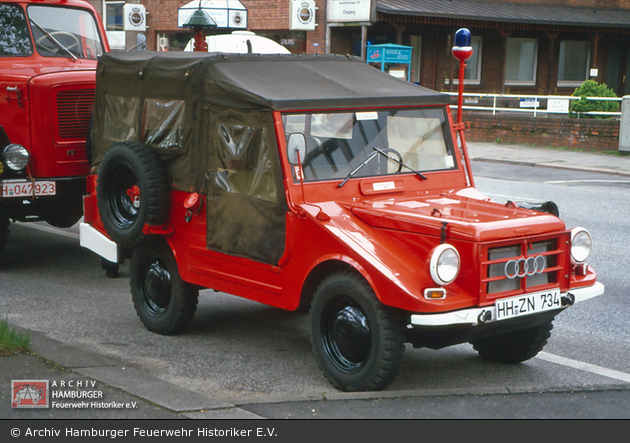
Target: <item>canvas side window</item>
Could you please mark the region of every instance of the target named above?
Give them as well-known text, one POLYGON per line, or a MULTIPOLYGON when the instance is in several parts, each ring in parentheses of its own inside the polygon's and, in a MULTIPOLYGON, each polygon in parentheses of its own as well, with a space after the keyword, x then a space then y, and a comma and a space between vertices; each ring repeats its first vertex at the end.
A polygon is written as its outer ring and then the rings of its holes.
POLYGON ((272 118, 269 113, 244 113, 232 111, 221 111, 211 114, 208 136, 209 140, 208 158, 209 162, 209 179, 207 206, 207 245, 209 249, 266 263, 276 265, 285 251, 286 221, 287 206, 282 189, 281 172, 272 118))
POLYGON ((218 172, 216 180, 218 186, 231 193, 241 194, 272 202, 278 202, 278 196, 267 140, 266 128, 239 124, 229 125, 221 123, 217 125, 218 131, 217 137, 218 141, 218 172))
POLYGON ((167 149, 183 148, 184 119, 185 105, 183 100, 176 100, 166 101, 154 99, 147 99, 144 101, 143 116, 143 138, 146 144, 156 146, 167 149))
POLYGON ((103 139, 114 141, 134 140, 138 140, 137 128, 136 130, 138 113, 140 106, 140 99, 126 97, 105 95, 105 104, 103 126, 103 139))

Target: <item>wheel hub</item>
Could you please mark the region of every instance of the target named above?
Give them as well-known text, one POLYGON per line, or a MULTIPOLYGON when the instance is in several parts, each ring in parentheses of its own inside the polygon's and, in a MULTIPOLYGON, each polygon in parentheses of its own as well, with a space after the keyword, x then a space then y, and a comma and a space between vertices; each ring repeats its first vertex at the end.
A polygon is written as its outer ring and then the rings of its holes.
POLYGON ((155 262, 150 265, 145 278, 145 292, 147 303, 151 306, 153 311, 158 311, 165 310, 168 306, 171 294, 171 278, 169 272, 158 263, 155 262))
POLYGON ((351 306, 347 306, 337 312, 332 325, 332 337, 337 349, 341 356, 353 363, 360 363, 365 361, 369 355, 371 344, 371 338, 370 329, 366 318, 362 311, 355 307, 351 306))

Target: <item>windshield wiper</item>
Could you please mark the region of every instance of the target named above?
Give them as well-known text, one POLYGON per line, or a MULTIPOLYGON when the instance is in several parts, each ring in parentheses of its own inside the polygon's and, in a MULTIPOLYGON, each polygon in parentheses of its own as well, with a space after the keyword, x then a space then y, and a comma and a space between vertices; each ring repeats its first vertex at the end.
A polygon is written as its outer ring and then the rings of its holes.
MULTIPOLYGON (((379 152, 376 152, 371 155, 362 163, 347 175, 345 179, 338 185, 338 188, 340 188, 351 178, 362 168, 373 158, 377 155, 378 155, 379 152)), ((377 148, 373 148, 375 149, 378 151, 377 148)))
POLYGON ((406 168, 417 175, 420 179, 425 180, 427 180, 427 177, 403 163, 403 162, 391 157, 377 147, 372 148, 382 155, 391 160, 406 168))
POLYGON ((397 163, 401 166, 406 168, 417 175, 420 179, 425 180, 428 178, 424 175, 408 166, 401 161, 391 157, 388 154, 377 147, 373 147, 374 153, 371 155, 362 163, 349 173, 346 177, 338 186, 339 189, 362 168, 369 162, 377 155, 379 154, 397 163))
POLYGON ((46 30, 40 25, 31 18, 29 18, 32 24, 33 24, 43 33, 47 36, 49 40, 53 42, 56 46, 69 54, 75 61, 79 59, 72 53, 72 52, 56 39, 46 30))

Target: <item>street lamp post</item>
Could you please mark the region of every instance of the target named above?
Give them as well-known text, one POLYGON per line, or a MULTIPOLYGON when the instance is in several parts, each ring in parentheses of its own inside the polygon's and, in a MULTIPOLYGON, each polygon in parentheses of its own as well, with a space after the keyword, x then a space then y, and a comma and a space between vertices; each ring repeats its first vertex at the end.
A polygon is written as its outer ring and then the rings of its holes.
POLYGON ((181 26, 191 28, 195 31, 194 38, 195 40, 194 51, 207 52, 207 45, 205 41, 205 30, 207 29, 216 27, 217 23, 201 9, 201 0, 199 7, 191 16, 187 22, 181 26))

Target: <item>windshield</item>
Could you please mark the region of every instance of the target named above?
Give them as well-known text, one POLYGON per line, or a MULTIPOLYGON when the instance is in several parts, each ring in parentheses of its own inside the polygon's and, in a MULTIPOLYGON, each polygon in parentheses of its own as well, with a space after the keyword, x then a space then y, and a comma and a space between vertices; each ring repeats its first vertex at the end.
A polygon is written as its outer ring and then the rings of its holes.
POLYGON ((95 59, 104 53, 103 47, 95 19, 88 11, 77 9, 39 5, 31 6, 27 9, 33 35, 33 39, 36 49, 40 55, 48 57, 65 57, 91 59, 95 59))
POLYGON ((0 56, 30 56, 33 52, 32 43, 29 34, 26 18, 23 10, 20 6, 0 3, 0 56))
MULTIPOLYGON (((306 142, 306 150, 301 161, 304 174, 304 181, 339 179, 343 180, 354 177, 363 177, 454 169, 456 165, 444 108, 422 108, 424 109, 380 110, 361 112, 319 113, 299 114, 284 114, 283 121, 286 137, 293 133, 305 134, 306 142)), ((293 179, 299 180, 299 167, 293 166, 293 179)))

